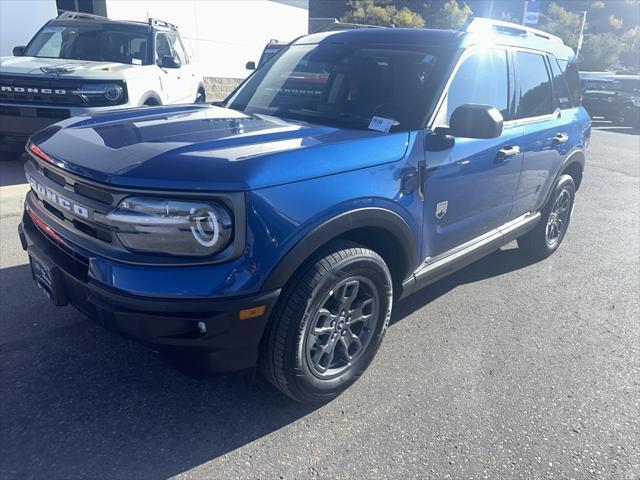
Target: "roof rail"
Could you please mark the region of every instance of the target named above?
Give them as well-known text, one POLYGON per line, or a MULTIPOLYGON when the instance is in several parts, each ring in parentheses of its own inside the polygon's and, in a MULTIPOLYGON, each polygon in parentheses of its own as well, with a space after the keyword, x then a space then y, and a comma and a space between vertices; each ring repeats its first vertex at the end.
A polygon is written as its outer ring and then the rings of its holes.
POLYGON ((108 18, 103 16, 92 14, 82 12, 70 11, 64 11, 58 15, 57 19, 80 19, 103 20, 109 20, 108 18))
POLYGON ((464 31, 468 33, 478 33, 490 31, 501 34, 526 36, 529 35, 541 38, 563 45, 564 44, 561 38, 537 29, 518 24, 485 18, 475 17, 463 27, 464 31))
POLYGON ((150 28, 155 27, 161 27, 168 28, 172 30, 177 31, 178 27, 175 25, 166 21, 154 18, 150 18, 149 17, 148 22, 150 28))

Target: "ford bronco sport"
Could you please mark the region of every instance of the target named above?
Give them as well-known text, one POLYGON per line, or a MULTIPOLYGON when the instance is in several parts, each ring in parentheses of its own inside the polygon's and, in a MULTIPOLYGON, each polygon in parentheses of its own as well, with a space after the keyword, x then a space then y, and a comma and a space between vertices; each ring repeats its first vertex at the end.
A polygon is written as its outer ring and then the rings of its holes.
POLYGON ((204 85, 193 60, 184 47, 177 28, 166 22, 150 19, 147 23, 111 20, 100 16, 71 12, 66 12, 42 27, 26 47, 14 47, 14 57, 0 58, 0 147, 7 149, 23 149, 28 136, 41 129, 65 118, 119 108, 206 101, 204 85))
POLYGON ((34 278, 57 305, 72 304, 102 325, 143 342, 172 360, 189 361, 219 372, 259 367, 271 384, 298 401, 313 402, 330 400, 354 382, 372 361, 388 326, 392 303, 516 239, 523 254, 541 260, 559 249, 569 226, 576 191, 581 184, 591 120, 579 103, 579 81, 573 51, 555 37, 516 25, 476 18, 463 32, 414 29, 368 29, 316 34, 298 39, 253 73, 222 105, 164 106, 67 119, 32 136, 27 148, 31 158, 25 168, 31 187, 19 233, 30 258, 34 278))

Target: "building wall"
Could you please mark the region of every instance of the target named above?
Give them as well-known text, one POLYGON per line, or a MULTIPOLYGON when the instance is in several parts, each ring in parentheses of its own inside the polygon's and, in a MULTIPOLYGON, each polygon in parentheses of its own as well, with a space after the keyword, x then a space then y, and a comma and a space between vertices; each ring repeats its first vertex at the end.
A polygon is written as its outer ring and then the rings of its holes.
POLYGON ((12 55, 13 47, 20 45, 26 45, 31 38, 42 26, 47 21, 57 16, 56 0, 0 0, 0 56, 8 56, 12 55))
POLYGON ((308 32, 308 0, 183 0, 179 1, 147 0, 106 0, 107 15, 113 19, 145 20, 150 17, 155 17, 177 25, 188 46, 195 54, 206 82, 209 100, 221 99, 251 72, 245 69, 246 62, 252 60, 257 62, 264 47, 270 40, 289 41, 308 32))

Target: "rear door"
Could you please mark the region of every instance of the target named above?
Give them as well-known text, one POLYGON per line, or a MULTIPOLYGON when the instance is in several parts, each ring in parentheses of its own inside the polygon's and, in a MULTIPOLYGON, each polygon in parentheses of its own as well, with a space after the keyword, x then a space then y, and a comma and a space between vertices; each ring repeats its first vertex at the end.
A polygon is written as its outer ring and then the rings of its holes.
POLYGON ((500 48, 478 48, 465 53, 447 89, 444 100, 437 114, 434 127, 447 126, 453 110, 464 104, 477 104, 493 106, 501 113, 506 122, 501 137, 491 139, 454 138, 452 145, 447 149, 430 148, 427 144, 426 153, 427 179, 426 178, 423 247, 426 257, 434 257, 462 244, 472 240, 509 221, 515 189, 517 185, 522 163, 522 156, 519 152, 523 129, 517 125, 508 125, 512 114, 513 72, 509 62, 508 51, 500 48))
MULTIPOLYGON (((573 109, 571 100, 568 92, 559 93, 559 77, 554 87, 550 59, 544 53, 516 49, 512 53, 516 70, 516 91, 514 123, 521 126, 525 130, 522 142, 523 160, 522 171, 514 199, 512 218, 540 209, 550 189, 571 145, 575 143, 576 133, 572 126, 577 110, 573 109)), ((553 70, 558 71, 557 61, 553 70)))

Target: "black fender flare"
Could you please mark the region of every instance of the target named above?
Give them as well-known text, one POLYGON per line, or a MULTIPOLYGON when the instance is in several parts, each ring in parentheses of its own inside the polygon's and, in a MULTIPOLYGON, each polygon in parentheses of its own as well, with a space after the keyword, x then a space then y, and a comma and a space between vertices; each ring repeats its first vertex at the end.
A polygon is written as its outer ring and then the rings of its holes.
POLYGON ((576 148, 566 157, 561 166, 558 170, 556 174, 553 182, 551 185, 551 187, 545 196, 544 200, 538 208, 539 209, 543 208, 544 204, 545 206, 553 193, 561 175, 565 172, 568 166, 573 163, 578 163, 580 166, 582 171, 584 170, 586 162, 585 151, 581 148, 576 148))
POLYGON ((155 91, 147 91, 141 96, 139 101, 138 103, 138 107, 140 107, 144 106, 146 102, 150 99, 154 99, 157 103, 158 106, 163 105, 162 99, 160 97, 155 91))
POLYGON ((263 285, 263 290, 267 291, 282 288, 311 255, 324 245, 334 239, 361 228, 375 228, 382 229, 393 236, 402 250, 402 255, 407 261, 407 271, 403 272, 403 279, 410 276, 414 269, 417 258, 417 250, 415 238, 407 222, 398 214, 386 208, 374 207, 366 207, 348 211, 334 217, 317 226, 291 249, 287 253, 270 272, 263 285))

